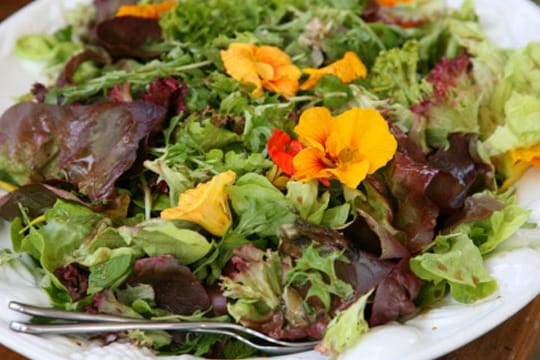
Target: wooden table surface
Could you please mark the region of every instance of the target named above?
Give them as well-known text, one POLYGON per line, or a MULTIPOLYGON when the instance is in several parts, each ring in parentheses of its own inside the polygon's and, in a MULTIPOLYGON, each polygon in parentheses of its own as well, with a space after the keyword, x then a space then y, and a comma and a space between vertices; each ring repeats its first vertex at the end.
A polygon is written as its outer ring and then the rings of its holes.
MULTIPOLYGON (((506 359, 511 360, 531 360, 540 359, 540 295, 526 307, 520 311, 515 315, 488 333, 463 347, 439 359, 440 360, 459 360, 480 359, 501 360, 506 359)), ((30 0, 0 0, 0 21, 25 5, 31 2, 30 0)), ((25 359, 24 357, 4 346, 0 345, 0 359, 5 360, 16 360, 25 359)), ((35 354, 35 358, 39 360, 39 354, 35 354)))

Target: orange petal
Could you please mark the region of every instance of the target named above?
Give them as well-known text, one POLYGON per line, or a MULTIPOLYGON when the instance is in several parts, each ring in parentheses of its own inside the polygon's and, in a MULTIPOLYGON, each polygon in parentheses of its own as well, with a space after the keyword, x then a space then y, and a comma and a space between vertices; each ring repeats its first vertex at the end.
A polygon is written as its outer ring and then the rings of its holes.
POLYGON ((341 114, 334 118, 334 135, 327 145, 329 153, 338 155, 344 148, 358 149, 358 156, 362 158, 369 159, 369 168, 368 173, 371 174, 384 165, 393 157, 397 147, 397 142, 394 136, 390 132, 387 123, 380 113, 373 109, 366 109, 354 108, 341 114))
POLYGON ((293 164, 296 171, 294 175, 294 178, 300 181, 308 181, 312 179, 327 178, 329 174, 325 173, 326 167, 324 160, 324 152, 316 148, 306 148, 300 151, 293 159, 293 164))
POLYGON ((344 83, 349 83, 359 78, 365 78, 367 75, 367 70, 365 66, 354 52, 349 51, 345 53, 343 58, 325 67, 318 69, 309 68, 303 69, 303 72, 308 74, 309 78, 299 87, 303 90, 308 90, 314 88, 319 80, 326 75, 335 75, 344 83))
POLYGON ((260 62, 264 62, 270 64, 275 67, 292 64, 290 57, 284 52, 277 47, 269 46, 262 46, 257 49, 255 54, 256 60, 260 62))
POLYGON ((255 96, 262 96, 262 82, 258 75, 255 59, 256 46, 251 44, 238 43, 234 43, 229 46, 228 50, 222 50, 220 53, 226 72, 236 80, 244 84, 254 85, 255 89, 252 94, 255 96))
POLYGON ((367 175, 369 167, 369 161, 365 160, 364 161, 348 162, 341 165, 335 168, 327 169, 327 172, 331 174, 342 183, 349 187, 354 189, 359 185, 361 181, 365 179, 367 175))
POLYGON ((307 146, 312 146, 324 151, 326 141, 332 131, 332 116, 329 110, 324 107, 314 107, 306 110, 301 114, 298 125, 294 129, 302 143, 307 146))

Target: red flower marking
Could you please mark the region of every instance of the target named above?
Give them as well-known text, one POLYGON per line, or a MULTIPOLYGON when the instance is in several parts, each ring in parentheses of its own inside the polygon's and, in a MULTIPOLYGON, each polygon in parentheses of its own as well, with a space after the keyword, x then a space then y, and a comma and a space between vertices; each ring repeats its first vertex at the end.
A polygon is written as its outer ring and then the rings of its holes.
POLYGON ((292 140, 290 136, 286 133, 277 128, 276 128, 269 139, 267 145, 270 157, 275 164, 287 175, 291 176, 296 172, 293 164, 293 157, 305 147, 297 140, 292 140))

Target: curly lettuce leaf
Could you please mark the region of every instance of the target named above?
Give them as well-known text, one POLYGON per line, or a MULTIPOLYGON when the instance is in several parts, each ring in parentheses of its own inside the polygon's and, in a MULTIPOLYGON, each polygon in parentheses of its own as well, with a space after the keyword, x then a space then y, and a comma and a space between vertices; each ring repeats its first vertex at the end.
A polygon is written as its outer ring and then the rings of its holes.
POLYGON ((227 275, 220 278, 224 296, 236 300, 233 302, 229 302, 227 307, 230 315, 237 321, 244 323, 251 321, 269 320, 273 313, 281 305, 281 297, 283 289, 281 280, 282 276, 281 260, 278 253, 268 250, 265 252, 256 248, 251 243, 234 250, 235 255, 231 260, 236 270, 227 275))
POLYGON ((374 64, 368 77, 368 81, 372 88, 372 91, 381 98, 388 98, 395 102, 409 106, 418 102, 422 97, 422 93, 426 85, 420 82, 418 77, 417 70, 419 59, 419 47, 417 41, 413 40, 409 40, 400 48, 394 48, 387 50, 381 51, 374 64))
POLYGON ((325 247, 317 247, 313 244, 304 250, 301 257, 295 260, 293 267, 286 274, 286 285, 297 284, 303 285, 309 283, 310 287, 306 295, 306 299, 312 296, 318 297, 324 305, 326 310, 330 310, 331 294, 336 295, 343 299, 351 297, 354 293, 353 286, 338 278, 335 267, 335 261, 349 262, 347 258, 343 255, 343 251, 333 251, 326 253, 325 247))

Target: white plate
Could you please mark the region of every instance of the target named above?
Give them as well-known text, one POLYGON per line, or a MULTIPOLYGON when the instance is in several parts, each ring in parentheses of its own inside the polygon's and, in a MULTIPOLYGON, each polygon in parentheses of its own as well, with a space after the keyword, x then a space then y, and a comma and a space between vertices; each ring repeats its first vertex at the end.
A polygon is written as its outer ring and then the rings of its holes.
MULTIPOLYGON (((437 307, 403 324, 391 324, 372 329, 354 349, 342 355, 340 359, 433 359, 451 351, 480 336, 500 324, 540 294, 540 240, 539 231, 522 231, 504 244, 504 248, 486 261, 488 269, 499 285, 498 291, 490 297, 472 305, 463 305, 447 299, 437 307)), ((8 328, 9 320, 23 318, 7 309, 8 300, 16 300, 45 305, 48 300, 25 268, 12 269, 0 266, 0 342, 28 357, 42 360, 67 359, 147 359, 154 358, 149 351, 126 344, 115 343, 103 346, 59 336, 41 337, 11 332, 8 328)), ((0 113, 11 104, 14 97, 28 91, 29 85, 41 77, 37 68, 32 64, 19 61, 12 56, 14 38, 23 33, 52 31, 62 25, 62 15, 66 8, 73 7, 76 0, 36 0, 29 6, 0 24, 0 101, 0 113)), ((540 40, 540 10, 527 0, 476 0, 475 5, 486 33, 503 47, 520 47, 531 41, 540 40), (504 13, 504 21, 500 20, 504 13)), ((534 184, 540 182, 540 170, 530 170, 519 183, 518 202, 533 210, 531 220, 540 221, 540 188, 534 184)), ((291 360, 326 359, 315 351, 279 358, 291 360)), ((0 247, 9 247, 8 224, 0 223, 0 247)), ((457 6, 462 0, 447 0, 453 6, 457 6)), ((184 359, 189 358, 185 356, 174 359, 184 359)))

